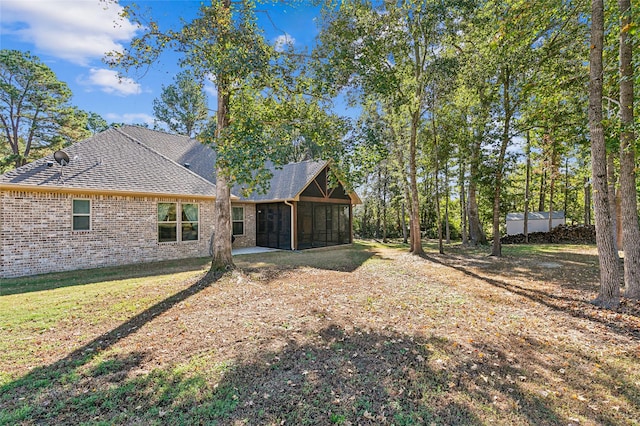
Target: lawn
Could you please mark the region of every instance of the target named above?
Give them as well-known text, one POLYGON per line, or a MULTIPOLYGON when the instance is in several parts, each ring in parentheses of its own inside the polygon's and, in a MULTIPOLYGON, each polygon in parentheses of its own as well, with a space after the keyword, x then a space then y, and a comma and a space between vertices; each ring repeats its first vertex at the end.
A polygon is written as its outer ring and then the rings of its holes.
POLYGON ((0 285, 0 424, 90 424, 353 425, 491 424, 512 425, 640 425, 640 306, 625 299, 617 312, 601 310, 588 303, 597 293, 597 254, 594 246, 504 246, 504 258, 488 257, 488 250, 448 246, 443 256, 431 247, 423 259, 407 254, 404 247, 362 241, 350 247, 298 252, 278 252, 237 257, 237 268, 207 286, 198 281, 207 270, 207 258, 5 280, 0 285))

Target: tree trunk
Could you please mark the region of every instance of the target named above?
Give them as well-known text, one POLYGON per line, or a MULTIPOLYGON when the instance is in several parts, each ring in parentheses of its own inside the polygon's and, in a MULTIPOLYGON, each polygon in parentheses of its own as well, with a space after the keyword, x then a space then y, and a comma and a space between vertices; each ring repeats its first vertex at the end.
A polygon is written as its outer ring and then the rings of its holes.
POLYGON ((616 188, 615 175, 614 154, 610 152, 607 156, 607 173, 608 193, 608 197, 609 207, 611 215, 611 230, 613 237, 614 251, 617 253, 620 248, 619 244, 617 240, 617 229, 616 206, 616 188))
POLYGON ((530 190, 531 168, 531 160, 530 133, 531 132, 527 131, 526 146, 526 171, 525 192, 524 215, 523 228, 523 232, 525 239, 525 243, 529 243, 528 236, 528 224, 529 204, 530 190))
POLYGON ((382 239, 383 243, 387 243, 387 201, 386 197, 387 191, 388 171, 386 163, 384 165, 384 171, 382 193, 382 239))
MULTIPOLYGON (((436 174, 434 175, 435 185, 435 198, 436 218, 437 222, 438 244, 439 254, 444 254, 443 238, 442 221, 440 205, 440 199, 438 178, 437 169, 436 167, 436 174)), ((438 161, 436 159, 436 164, 438 161)))
POLYGON ((476 135, 471 148, 470 174, 468 188, 468 207, 469 229, 469 235, 471 246, 483 245, 487 243, 479 218, 477 198, 477 181, 479 173, 480 151, 481 135, 476 135))
POLYGON ((435 198, 436 218, 437 222, 438 242, 439 253, 444 255, 443 238, 442 221, 440 205, 439 175, 440 157, 435 116, 435 98, 432 105, 432 111, 431 116, 433 136, 434 140, 435 166, 434 180, 435 198))
POLYGON ((584 225, 591 225, 591 186, 589 178, 585 177, 583 186, 584 192, 584 225))
POLYGON ((381 170, 380 164, 378 164, 377 169, 377 187, 378 191, 377 202, 378 200, 376 211, 376 225, 375 238, 380 240, 381 234, 381 215, 383 207, 382 204, 383 204, 381 170))
MULTIPOLYGON (((215 208, 216 222, 213 246, 213 258, 210 272, 224 271, 234 267, 231 244, 232 243, 231 216, 230 188, 227 181, 226 171, 220 162, 216 162, 216 193, 215 208)), ((219 143, 224 137, 224 132, 229 124, 230 86, 228 80, 222 77, 218 76, 218 102, 216 139, 219 143)))
POLYGON ((568 216, 567 211, 568 207, 569 185, 569 169, 568 165, 569 163, 569 159, 567 156, 565 159, 565 175, 564 196, 564 201, 563 210, 565 215, 565 219, 568 216))
POLYGON ((553 225, 553 219, 555 187, 556 174, 556 162, 555 160, 556 156, 556 152, 555 141, 552 139, 550 139, 552 145, 551 149, 550 170, 549 195, 549 211, 548 228, 548 232, 551 232, 553 225))
POLYGON ((600 291, 593 303, 601 307, 613 309, 618 308, 620 301, 620 278, 617 259, 614 250, 608 199, 606 168, 606 151, 602 121, 602 95, 604 20, 604 11, 603 0, 591 0, 592 10, 590 68, 589 109, 589 125, 591 141, 591 153, 593 196, 595 215, 597 246, 600 264, 600 291))
POLYGON ((631 0, 617 0, 621 14, 620 53, 620 115, 622 130, 620 137, 620 156, 621 170, 620 174, 622 223, 624 244, 624 280, 626 287, 625 296, 634 299, 640 299, 640 230, 638 225, 635 165, 635 137, 633 128, 634 124, 634 78, 632 57, 633 51, 633 40, 628 34, 632 19, 631 0))
POLYGON ((406 244, 408 243, 408 234, 406 220, 405 204, 403 201, 402 206, 402 227, 403 239, 403 243, 406 244))
POLYGON ((467 222, 467 214, 465 194, 465 185, 464 181, 465 175, 465 165, 461 155, 459 161, 459 172, 460 194, 461 225, 461 229, 462 245, 468 245, 467 222))
POLYGON ((411 231, 410 235, 411 243, 411 252, 416 255, 423 255, 424 253, 421 239, 421 235, 419 211, 420 207, 419 202, 417 175, 417 131, 420 119, 420 114, 417 110, 412 113, 410 141, 409 176, 409 187, 411 199, 411 207, 410 211, 411 219, 410 223, 411 231))
POLYGON ((445 217, 444 216, 445 222, 445 240, 447 244, 450 244, 450 232, 449 209, 449 200, 450 196, 449 189, 448 161, 445 162, 445 167, 444 171, 445 175, 445 217))
POLYGON ((538 211, 541 212, 545 210, 545 206, 546 184, 546 167, 542 172, 540 179, 540 191, 539 196, 538 211))
POLYGON ((510 93, 510 71, 507 65, 502 71, 503 103, 504 117, 503 130, 501 138, 501 145, 495 173, 495 180, 493 206, 493 242, 491 256, 501 257, 500 224, 500 210, 502 182, 504 171, 504 163, 507 147, 510 141, 510 125, 512 110, 511 112, 510 93))

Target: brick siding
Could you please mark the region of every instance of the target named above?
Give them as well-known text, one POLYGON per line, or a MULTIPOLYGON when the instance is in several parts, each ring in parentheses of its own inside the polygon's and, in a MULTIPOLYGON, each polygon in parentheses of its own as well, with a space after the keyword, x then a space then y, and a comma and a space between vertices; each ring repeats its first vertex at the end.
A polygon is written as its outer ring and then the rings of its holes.
POLYGON ((244 236, 236 236, 233 244, 233 248, 256 247, 256 209, 255 204, 241 203, 236 203, 232 203, 232 207, 244 207, 244 236))
MULTIPOLYGON (((209 256, 210 238, 214 228, 214 200, 177 199, 154 197, 137 197, 5 191, 0 192, 0 278, 7 278, 53 272, 174 259, 209 256), (199 205, 199 241, 159 243, 157 231, 157 202, 195 203, 199 205), (91 199, 91 231, 72 231, 72 203, 73 199, 91 199)), ((255 244, 255 212, 253 226, 253 240, 255 244)))

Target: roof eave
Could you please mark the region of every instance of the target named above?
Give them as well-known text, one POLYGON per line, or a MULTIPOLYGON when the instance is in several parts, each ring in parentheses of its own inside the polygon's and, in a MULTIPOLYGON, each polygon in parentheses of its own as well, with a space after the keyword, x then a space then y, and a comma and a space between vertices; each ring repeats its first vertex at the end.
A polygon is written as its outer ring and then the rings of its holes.
MULTIPOLYGON (((25 185, 6 183, 0 183, 0 190, 5 191, 18 191, 44 193, 48 192, 53 193, 75 194, 82 195, 107 195, 116 196, 139 197, 146 197, 192 199, 215 200, 215 195, 197 194, 180 194, 143 191, 114 190, 91 188, 76 188, 53 186, 43 186, 25 185)), ((232 195, 232 200, 234 199, 232 195)))

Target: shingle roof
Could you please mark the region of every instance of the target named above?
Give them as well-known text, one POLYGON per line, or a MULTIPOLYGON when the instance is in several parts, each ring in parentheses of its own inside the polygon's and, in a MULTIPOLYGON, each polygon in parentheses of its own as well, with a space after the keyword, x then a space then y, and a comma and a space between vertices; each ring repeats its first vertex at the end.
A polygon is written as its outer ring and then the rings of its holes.
POLYGON ((148 193, 203 196, 215 196, 215 185, 183 166, 149 147, 117 128, 111 128, 88 139, 70 146, 64 150, 70 157, 69 164, 61 168, 50 155, 0 176, 0 184, 7 184, 59 188, 116 191, 129 191, 133 193, 148 193), (53 162, 53 166, 49 167, 48 163, 53 162))
MULTIPOLYGON (((216 154, 212 148, 186 136, 175 135, 134 126, 125 126, 120 129, 135 139, 140 140, 153 149, 180 164, 189 164, 190 170, 215 184, 215 168, 216 154)), ((254 192, 247 197, 241 196, 242 188, 236 185, 232 189, 232 193, 239 196, 244 201, 257 201, 262 202, 280 200, 293 200, 328 163, 324 161, 304 161, 302 162, 288 164, 280 168, 275 167, 272 163, 268 163, 267 167, 272 173, 272 177, 268 191, 264 194, 254 192)))
MULTIPOLYGON (((273 174, 268 191, 264 194, 255 192, 246 197, 240 196, 242 200, 260 201, 291 200, 301 193, 323 168, 327 166, 327 161, 305 161, 301 162, 288 164, 279 169, 271 164, 267 166, 273 174)), ((234 188, 236 193, 240 194, 239 188, 234 188)))
MULTIPOLYGON (((51 155, 0 176, 0 185, 22 185, 40 187, 79 189, 179 195, 215 196, 215 152, 212 148, 186 136, 172 134, 136 126, 124 126, 117 128, 111 128, 64 149, 71 159, 69 164, 62 168, 56 163, 51 155), (50 168, 48 163, 54 162, 50 168)), ((304 161, 277 168, 272 164, 267 165, 273 175, 268 191, 264 194, 254 192, 241 200, 259 202, 294 200, 327 165, 328 161, 304 161)), ((241 188, 237 186, 232 189, 233 196, 241 194, 241 188)))
POLYGON ((124 126, 120 128, 122 132, 143 143, 151 148, 181 165, 188 164, 190 170, 207 180, 215 184, 215 167, 216 155, 214 150, 209 146, 203 144, 198 141, 187 136, 170 134, 165 132, 152 130, 136 126, 124 126))

